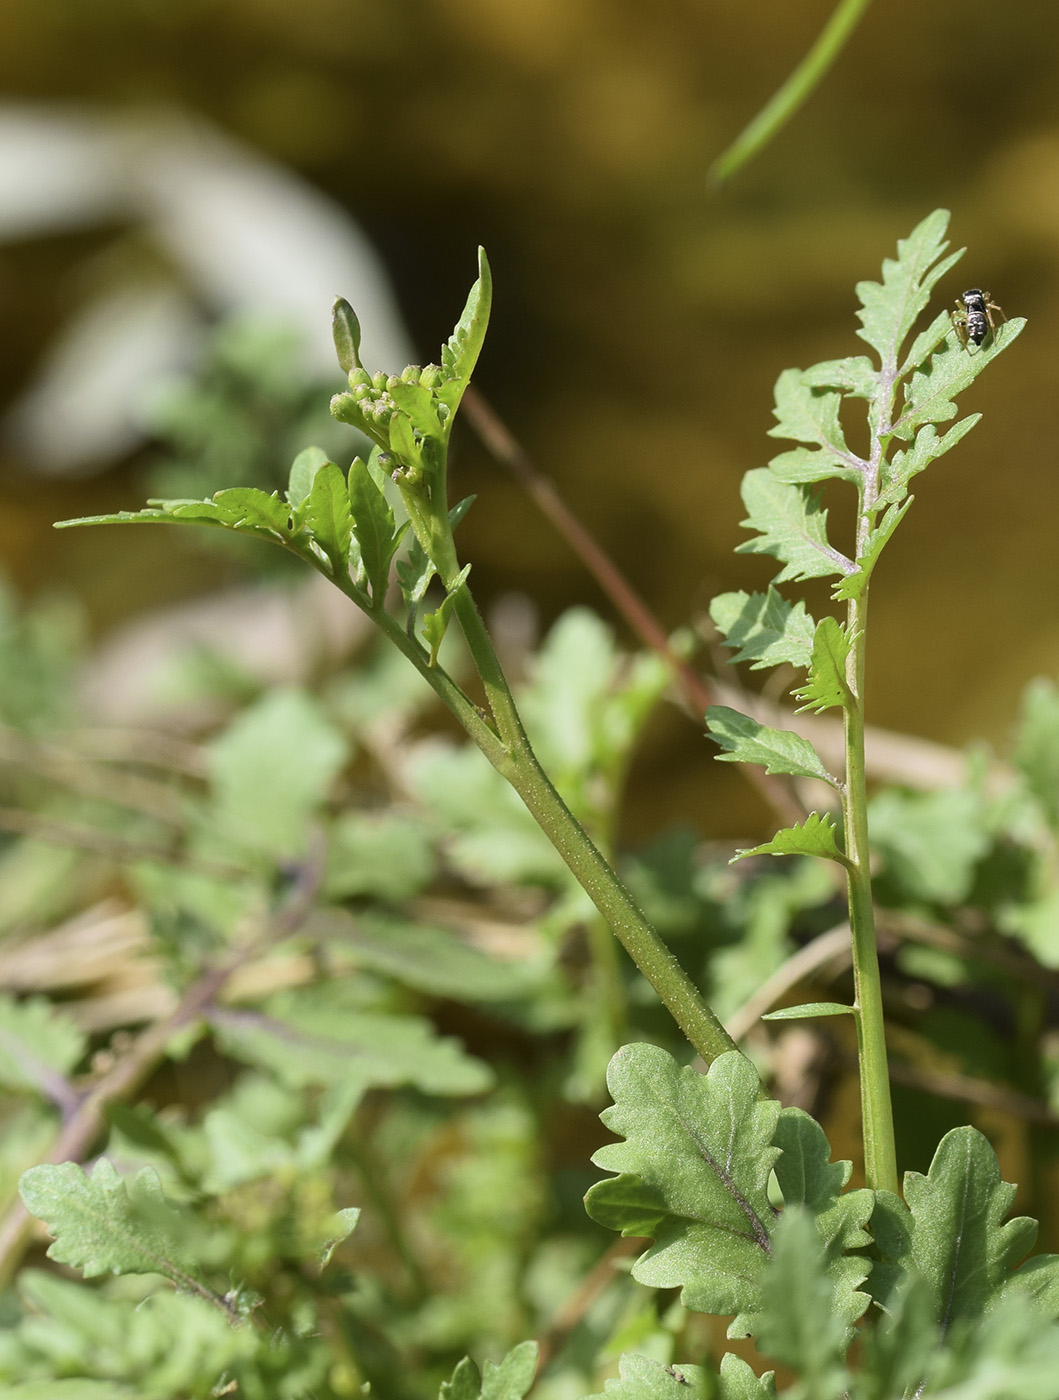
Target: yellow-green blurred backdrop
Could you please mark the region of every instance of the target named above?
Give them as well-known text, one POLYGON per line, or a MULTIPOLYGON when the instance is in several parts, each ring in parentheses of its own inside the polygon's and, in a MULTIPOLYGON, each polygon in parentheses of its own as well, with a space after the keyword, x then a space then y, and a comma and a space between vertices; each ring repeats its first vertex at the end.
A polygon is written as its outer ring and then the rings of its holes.
MULTIPOLYGON (((1053 421, 1059 388, 1059 7, 1022 0, 877 0, 821 89, 777 140, 724 191, 707 187, 707 166, 802 56, 831 11, 828 0, 267 0, 4 0, 0 10, 0 101, 132 113, 160 106, 200 114, 252 149, 293 169, 356 216, 383 258, 421 360, 435 357, 473 277, 475 245, 488 247, 496 284, 494 321, 477 382, 671 627, 700 610, 715 590, 763 582, 768 562, 737 557, 740 475, 770 457, 771 385, 782 368, 856 352, 854 282, 878 275, 881 259, 935 206, 953 210, 951 238, 971 251, 938 292, 947 303, 967 284, 987 287, 1008 313, 1029 316, 1028 332, 967 397, 986 419, 965 444, 918 482, 916 506, 889 549, 874 590, 872 720, 959 744, 981 734, 1003 746, 1026 678, 1059 672, 1059 493, 1053 421)), ((121 609, 199 587, 185 556, 169 571, 154 532, 52 535, 52 517, 140 503, 128 460, 70 482, 43 477, 9 445, 0 464, 0 554, 17 584, 30 591, 57 580, 84 591, 105 626, 121 609)), ((525 591, 548 618, 569 601, 607 606, 575 558, 467 433, 456 457, 457 493, 480 495, 461 537, 481 595, 525 591)), ((22 391, 82 285, 84 263, 126 233, 117 214, 95 227, 10 238, 0 248, 0 402, 22 391)))

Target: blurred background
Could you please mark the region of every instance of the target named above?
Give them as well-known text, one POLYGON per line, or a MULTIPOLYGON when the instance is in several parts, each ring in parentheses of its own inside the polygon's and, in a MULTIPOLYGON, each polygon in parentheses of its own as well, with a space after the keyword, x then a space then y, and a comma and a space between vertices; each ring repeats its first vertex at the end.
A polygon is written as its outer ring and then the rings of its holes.
MULTIPOLYGON (((707 168, 806 52, 831 11, 831 0, 658 0, 470 0, 4 0, 0 29, 0 563, 20 593, 75 589, 100 636, 136 612, 213 589, 244 567, 165 530, 52 533, 54 518, 139 505, 168 461, 170 488, 195 452, 191 383, 267 381, 214 462, 219 485, 280 480, 295 450, 311 440, 351 456, 326 420, 326 398, 341 382, 329 352, 329 301, 341 292, 364 314, 367 363, 391 368, 435 358, 474 276, 476 244, 487 246, 497 284, 493 321, 477 384, 671 628, 701 613, 713 592, 765 582, 769 562, 738 557, 741 474, 768 460, 772 382, 783 368, 857 352, 854 288, 932 208, 952 209, 951 240, 971 251, 937 290, 941 305, 979 284, 1030 327, 962 405, 986 421, 918 484, 916 507, 888 551, 873 595, 872 720, 957 745, 980 735, 1004 747, 1026 679, 1059 671, 1055 523, 1059 497, 1049 405, 1059 386, 1052 325, 1059 314, 1059 11, 1020 0, 895 0, 871 9, 830 75, 791 125, 724 190, 708 187, 707 168)), ((525 594, 545 624, 570 602, 611 610, 580 563, 466 428, 457 445, 455 494, 480 496, 461 536, 483 602, 525 594)), ((676 718, 652 737, 657 802, 695 816, 703 801, 702 739, 676 718)))

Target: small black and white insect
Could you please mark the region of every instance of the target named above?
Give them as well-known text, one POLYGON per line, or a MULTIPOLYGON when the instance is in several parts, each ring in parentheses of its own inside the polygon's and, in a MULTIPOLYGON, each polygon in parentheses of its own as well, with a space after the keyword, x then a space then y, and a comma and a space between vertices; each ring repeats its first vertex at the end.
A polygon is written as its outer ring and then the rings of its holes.
POLYGON ((969 350, 969 342, 980 348, 988 334, 996 331, 995 312, 1003 322, 1006 317, 1001 307, 992 300, 991 293, 977 288, 966 289, 956 300, 955 308, 951 313, 953 326, 963 347, 969 350))

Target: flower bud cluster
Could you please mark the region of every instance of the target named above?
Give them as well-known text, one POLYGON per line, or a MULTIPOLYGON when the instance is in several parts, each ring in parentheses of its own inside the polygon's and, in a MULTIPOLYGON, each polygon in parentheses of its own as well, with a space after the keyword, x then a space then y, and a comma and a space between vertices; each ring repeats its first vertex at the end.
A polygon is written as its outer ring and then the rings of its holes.
MULTIPOLYGON (((389 375, 384 371, 377 371, 373 374, 360 367, 352 368, 348 377, 351 394, 365 420, 381 429, 385 429, 397 407, 390 391, 401 384, 418 385, 429 390, 434 390, 443 383, 446 377, 441 367, 435 364, 424 366, 409 365, 398 375, 389 375)), ((448 405, 438 401, 437 409, 440 420, 444 421, 449 415, 448 405)))
POLYGON ((388 425, 396 406, 387 390, 390 379, 397 383, 395 377, 386 375, 382 370, 372 375, 366 370, 356 367, 349 373, 349 383, 352 396, 365 420, 382 429, 388 425))

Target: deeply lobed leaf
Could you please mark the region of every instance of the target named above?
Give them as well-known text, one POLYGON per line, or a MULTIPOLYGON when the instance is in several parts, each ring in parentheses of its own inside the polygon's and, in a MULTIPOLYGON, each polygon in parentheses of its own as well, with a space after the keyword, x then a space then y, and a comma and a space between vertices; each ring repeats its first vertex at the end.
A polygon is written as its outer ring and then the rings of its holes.
POLYGON ((711 618, 724 637, 728 646, 736 649, 732 662, 751 661, 755 669, 786 663, 807 668, 811 661, 815 623, 806 610, 804 602, 791 603, 770 585, 765 594, 741 591, 717 595, 710 603, 711 618))
POLYGON ((736 1330, 759 1308, 759 1280, 768 1257, 775 1212, 768 1198, 768 1178, 779 1154, 771 1142, 780 1105, 758 1097, 758 1078, 751 1064, 736 1052, 719 1057, 704 1077, 691 1068, 682 1068, 659 1047, 641 1044, 622 1047, 612 1059, 607 1084, 616 1103, 601 1116, 606 1126, 626 1140, 600 1149, 591 1160, 603 1169, 623 1173, 616 1180, 599 1182, 586 1196, 586 1207, 592 1217, 625 1233, 651 1233, 655 1242, 633 1267, 634 1278, 651 1287, 681 1287, 684 1306, 700 1311, 736 1315, 736 1330))
POLYGON ((733 860, 762 854, 785 855, 814 855, 842 862, 844 857, 837 844, 835 820, 828 814, 818 814, 814 812, 809 814, 804 822, 780 830, 769 842, 750 848, 738 850, 733 860))
POLYGON ((898 349, 927 303, 932 286, 961 258, 963 249, 942 259, 947 243, 944 238, 950 216, 947 210, 936 210, 922 221, 907 238, 899 241, 897 259, 884 259, 882 282, 861 281, 856 288, 862 306, 857 316, 863 324, 857 334, 876 350, 884 364, 895 365, 898 349))
POLYGON ((187 1283, 188 1222, 165 1201, 157 1174, 148 1167, 126 1182, 106 1158, 98 1160, 90 1177, 74 1162, 33 1167, 22 1176, 19 1190, 30 1213, 45 1221, 55 1237, 47 1253, 54 1260, 78 1267, 87 1278, 106 1273, 158 1273, 181 1285, 187 1283))
POLYGON ((774 729, 725 706, 710 706, 706 713, 706 721, 710 736, 727 752, 717 755, 718 761, 738 761, 764 765, 767 774, 780 773, 817 778, 838 789, 839 781, 828 772, 812 744, 796 733, 774 729))
POLYGON ((1036 1239, 1037 1223, 1026 1216, 1003 1221, 1014 1199, 1016 1188, 1002 1180, 995 1153, 985 1137, 972 1127, 952 1129, 941 1141, 927 1175, 907 1172, 904 1185, 906 1203, 888 1193, 880 1193, 872 1223, 881 1261, 872 1275, 872 1292, 884 1307, 892 1307, 902 1278, 912 1273, 924 1280, 928 1313, 944 1333, 959 1324, 975 1325, 1003 1298, 1015 1292, 1052 1310, 1059 1299, 1056 1257, 1047 1256, 1017 1270, 1036 1239))
POLYGON ((854 569, 853 563, 829 544, 826 532, 827 514, 817 494, 808 486, 785 483, 766 467, 746 472, 742 487, 743 499, 749 513, 742 527, 758 531, 757 537, 738 545, 736 553, 769 553, 785 564, 774 581, 795 580, 849 573, 854 569))
POLYGON ((438 390, 439 398, 454 411, 465 391, 483 345, 491 309, 492 289, 491 271, 484 249, 478 248, 479 275, 472 287, 463 311, 450 339, 442 351, 442 364, 452 377, 438 390))
POLYGON ((818 624, 815 631, 809 676, 805 684, 795 692, 801 710, 819 711, 832 707, 846 707, 854 702, 846 678, 846 667, 853 641, 847 630, 831 616, 826 616, 818 624))
POLYGON ((831 1163, 824 1133, 807 1114, 760 1099, 754 1067, 735 1051, 718 1058, 705 1076, 681 1066, 657 1046, 626 1045, 612 1060, 607 1081, 616 1104, 601 1116, 608 1127, 626 1140, 600 1148, 592 1161, 621 1175, 592 1187, 585 1206, 595 1219, 626 1234, 649 1234, 655 1243, 632 1267, 639 1282, 658 1287, 681 1287, 683 1305, 699 1311, 735 1315, 728 1334, 747 1336, 759 1326, 765 1275, 772 1255, 777 1213, 768 1196, 769 1173, 774 1170, 787 1205, 804 1208, 823 1259, 828 1288, 846 1344, 869 1300, 858 1288, 869 1268, 863 1257, 848 1254, 870 1242, 864 1228, 873 1204, 871 1191, 843 1192, 851 1164, 831 1163))
POLYGON ((955 400, 993 360, 1014 341, 1026 325, 1025 318, 1015 318, 997 327, 982 346, 973 350, 962 345, 954 330, 950 331, 942 347, 922 366, 914 371, 905 388, 905 403, 893 426, 894 433, 903 440, 909 440, 921 424, 945 422, 957 415, 955 400))

